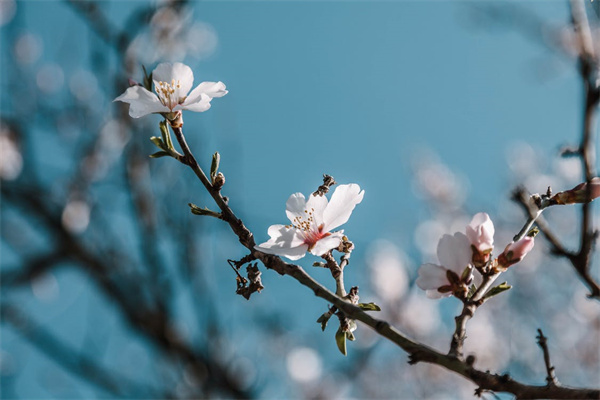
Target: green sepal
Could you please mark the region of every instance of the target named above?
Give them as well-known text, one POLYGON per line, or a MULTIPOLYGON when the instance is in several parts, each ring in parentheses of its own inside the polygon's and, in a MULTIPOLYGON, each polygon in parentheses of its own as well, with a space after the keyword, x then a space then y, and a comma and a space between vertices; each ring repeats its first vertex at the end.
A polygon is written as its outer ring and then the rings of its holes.
POLYGON ((381 309, 379 306, 372 302, 368 303, 358 303, 358 307, 363 310, 368 311, 381 311, 381 309))
POLYGON ((211 181, 214 182, 214 180, 217 174, 220 162, 220 154, 216 151, 213 155, 212 160, 210 174, 211 181))
POLYGON ((167 156, 171 156, 170 155, 168 152, 163 151, 159 151, 159 152, 154 153, 148 156, 151 158, 159 158, 167 156))
POLYGON ((150 74, 147 73, 145 66, 142 65, 142 68, 144 73, 144 77, 143 82, 144 88, 151 92, 152 92, 152 73, 150 74))
POLYGON ((540 231, 539 232, 539 228, 535 227, 534 227, 527 233, 526 237, 527 236, 535 238, 540 231))
POLYGON ((342 331, 340 326, 337 331, 335 335, 336 345, 337 343, 338 348, 343 355, 345 356, 347 355, 346 342, 347 337, 346 333, 342 331))
POLYGON ((463 271, 461 275, 461 282, 466 282, 473 270, 473 266, 472 268, 469 264, 463 271))
POLYGON ((476 292, 477 288, 473 283, 469 288, 467 295, 467 298, 471 298, 474 294, 476 292))
POLYGON ((506 281, 490 289, 483 297, 483 299, 487 299, 497 295, 512 288, 512 286, 508 285, 506 281))
POLYGON ((330 312, 326 312, 320 316, 316 322, 321 324, 321 328, 323 332, 324 331, 330 318, 332 314, 330 312))
POLYGON ((159 128, 161 132, 162 139, 163 141, 169 149, 173 149, 173 146, 169 130, 167 121, 165 120, 159 122, 159 128))

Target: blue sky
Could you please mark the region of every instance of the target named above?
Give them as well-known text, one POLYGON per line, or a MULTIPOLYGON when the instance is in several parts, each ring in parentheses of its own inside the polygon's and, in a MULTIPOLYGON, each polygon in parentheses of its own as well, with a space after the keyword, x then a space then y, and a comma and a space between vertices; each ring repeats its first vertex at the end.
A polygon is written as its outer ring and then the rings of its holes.
MULTIPOLYGON (((562 57, 541 42, 525 37, 515 26, 490 24, 475 12, 484 2, 402 1, 340 1, 318 2, 192 1, 193 19, 211 24, 219 37, 216 52, 206 60, 184 59, 193 69, 197 81, 223 81, 230 91, 227 96, 214 100, 210 112, 186 115, 184 129, 197 158, 207 169, 213 152, 221 151, 221 168, 227 179, 225 191, 233 208, 261 241, 267 240, 267 226, 285 222, 285 201, 292 192, 310 193, 320 184, 323 172, 334 176, 339 183, 358 183, 367 193, 344 230, 358 246, 355 258, 362 265, 367 244, 380 237, 392 238, 411 255, 415 253, 412 233, 427 211, 412 189, 411 161, 424 147, 436 152, 441 160, 468 180, 467 208, 494 213, 499 202, 510 191, 506 154, 519 142, 527 142, 546 153, 550 162, 560 145, 578 140, 580 128, 581 90, 574 61, 562 57)), ((89 68, 90 60, 84 57, 90 43, 77 16, 61 2, 18 2, 20 27, 43 38, 43 53, 38 64, 52 62, 62 67, 66 80, 77 68, 89 68)), ((265 272, 266 290, 251 308, 277 303, 279 307, 307 295, 301 332, 314 332, 313 322, 325 306, 291 281, 265 272)), ((519 3, 556 27, 568 21, 568 5, 563 1, 531 2, 519 3)), ((62 318, 76 327, 74 315, 88 314, 100 300, 78 291, 65 296, 62 318), (74 304, 77 296, 88 296, 89 309, 74 304)), ((142 2, 102 2, 112 22, 120 26, 142 2)), ((105 108, 107 121, 119 105, 109 102, 120 93, 113 92, 113 82, 97 82, 109 93, 99 96, 98 107, 105 108)), ((244 253, 230 243, 213 255, 215 264, 244 253)), ((190 200, 201 205, 201 189, 190 183, 190 200)), ((193 180, 191 172, 173 167, 174 178, 193 180)), ((2 66, 11 62, 10 46, 2 44, 2 66)), ((231 319, 245 313, 244 304, 234 302, 231 319)), ((215 244, 228 235, 214 222, 215 244)), ((159 118, 149 115, 139 122, 156 128, 159 118)), ((216 284, 231 284, 231 274, 214 277, 216 284)), ((362 273, 349 271, 348 280, 358 279, 362 273)), ((323 344, 334 354, 332 339, 323 344)), ((79 278, 62 274, 65 283, 79 278)), ((67 160, 58 156, 50 164, 67 160)), ((105 54, 111 68, 112 54, 105 54)), ((162 158, 156 163, 172 163, 162 158)), ((326 282, 326 274, 317 275, 326 282)))

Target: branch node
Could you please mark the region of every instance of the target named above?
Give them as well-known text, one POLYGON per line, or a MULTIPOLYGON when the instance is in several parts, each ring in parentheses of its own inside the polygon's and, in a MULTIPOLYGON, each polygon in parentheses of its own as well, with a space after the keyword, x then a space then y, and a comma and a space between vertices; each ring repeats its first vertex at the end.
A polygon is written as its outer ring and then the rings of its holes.
POLYGON ((329 175, 325 174, 323 176, 323 184, 320 186, 318 188, 313 194, 315 196, 324 196, 329 191, 330 187, 336 184, 336 183, 333 177, 329 175))

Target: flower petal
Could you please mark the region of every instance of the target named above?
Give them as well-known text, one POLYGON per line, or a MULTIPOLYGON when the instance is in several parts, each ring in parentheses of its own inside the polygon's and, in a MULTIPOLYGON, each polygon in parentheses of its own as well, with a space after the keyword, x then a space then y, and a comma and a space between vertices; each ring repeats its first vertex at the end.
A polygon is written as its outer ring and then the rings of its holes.
POLYGON ((338 231, 340 232, 335 232, 328 236, 318 240, 314 247, 310 251, 310 253, 317 256, 322 256, 322 255, 339 246, 342 240, 343 235, 343 231, 338 231))
POLYGON ((426 294, 428 298, 433 299, 438 299, 451 296, 452 294, 452 292, 448 292, 442 293, 440 292, 436 289, 432 290, 426 290, 426 294))
POLYGON ((273 225, 269 227, 268 232, 271 238, 266 242, 255 246, 255 249, 268 254, 272 254, 286 257, 292 260, 296 260, 302 258, 308 249, 308 245, 304 244, 302 236, 299 233, 297 229, 282 225, 273 225))
POLYGON ((187 100, 187 98, 182 105, 174 107, 174 111, 175 110, 179 109, 192 111, 197 112, 203 112, 211 108, 211 98, 206 95, 201 95, 203 96, 198 97, 196 102, 192 102, 187 100))
POLYGON ((296 223, 296 218, 305 218, 306 214, 304 212, 306 209, 306 201, 304 195, 301 193, 293 193, 288 199, 286 203, 286 214, 288 218, 292 223, 296 223))
POLYGON ((364 194, 364 190, 360 191, 359 185, 355 184, 339 185, 334 192, 323 214, 324 230, 326 231, 330 231, 347 222, 356 205, 362 201, 364 194))
POLYGON ((428 263, 420 266, 418 272, 419 277, 417 278, 416 283, 418 287, 424 290, 436 290, 440 287, 449 284, 446 273, 446 269, 444 267, 437 265, 428 263))
POLYGON ((470 263, 472 256, 471 243, 464 233, 457 232, 453 236, 446 234, 439 240, 437 250, 437 255, 441 265, 448 269, 453 271, 459 275, 459 276, 470 263))
POLYGON ((211 98, 218 97, 222 97, 228 93, 225 85, 221 82, 202 82, 195 88, 192 91, 188 96, 189 102, 195 102, 197 98, 204 94, 211 98))
POLYGON ((185 97, 188 93, 193 85, 193 79, 194 81, 193 73, 190 67, 184 64, 178 62, 173 64, 169 63, 162 63, 157 66, 152 73, 152 78, 157 86, 157 82, 161 81, 169 84, 173 81, 178 82, 180 86, 179 91, 179 97, 185 97))
MULTIPOLYGON (((313 221, 311 225, 315 228, 317 228, 323 224, 323 215, 326 208, 328 204, 328 199, 324 196, 315 196, 311 193, 305 207, 309 214, 313 217, 313 221)), ((329 232, 329 230, 323 229, 323 232, 329 232)))
POLYGON ((163 105, 155 94, 138 85, 127 88, 125 92, 114 100, 124 102, 130 104, 129 115, 134 118, 138 118, 152 113, 167 112, 170 110, 163 105))

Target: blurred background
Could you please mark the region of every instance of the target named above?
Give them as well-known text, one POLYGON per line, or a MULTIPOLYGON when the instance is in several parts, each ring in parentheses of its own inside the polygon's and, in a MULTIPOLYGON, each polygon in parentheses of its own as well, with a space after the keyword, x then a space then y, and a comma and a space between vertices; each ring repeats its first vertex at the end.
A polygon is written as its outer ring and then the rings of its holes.
MULTIPOLYGON (((346 358, 336 349, 333 325, 323 333, 316 321, 328 305, 292 279, 262 269, 264 290, 247 301, 235 293, 235 275, 225 260, 242 258, 246 253, 223 221, 191 215, 187 203, 216 208, 191 172, 170 158, 150 159, 160 116, 129 119, 126 104, 111 102, 128 86, 128 78, 142 81, 142 64, 150 71, 161 61, 180 61, 192 66, 196 81, 224 81, 230 92, 205 113, 186 113, 184 131, 197 160, 208 170, 212 153, 219 150, 231 207, 262 243, 271 224, 286 223, 285 202, 292 192, 314 192, 325 172, 341 183, 358 183, 367 193, 343 229, 356 247, 346 271, 346 287, 359 285, 361 301, 379 303, 383 316, 413 338, 446 352, 461 303, 456 299, 430 300, 414 284, 420 263, 435 262, 439 236, 463 230, 475 212, 488 212, 496 225, 496 255, 526 221, 523 210, 509 198, 512 190, 521 183, 532 193, 568 189, 584 180, 579 160, 559 157, 561 146, 579 144, 584 96, 571 41, 569 2, 311 2, 27 1, 1 0, 0 5, 0 60, 1 296, 0 384, 1 398, 345 398, 459 399, 471 397, 476 386, 434 365, 408 366, 405 353, 360 324, 346 358)), ((572 386, 599 386, 600 302, 586 298, 588 291, 566 260, 550 257, 548 243, 540 236, 532 253, 504 276, 515 287, 484 305, 469 324, 465 352, 477 354, 479 369, 510 374, 524 383, 545 383, 543 356, 535 341, 538 327, 546 334, 559 381, 572 386)), ((544 214, 566 247, 578 247, 578 207, 559 207, 544 214)), ((320 283, 335 288, 328 271, 309 267, 317 259, 309 255, 300 262, 320 283)), ((589 6, 589 19, 595 23, 597 13, 589 6)), ((591 276, 600 277, 594 260, 591 276)))

